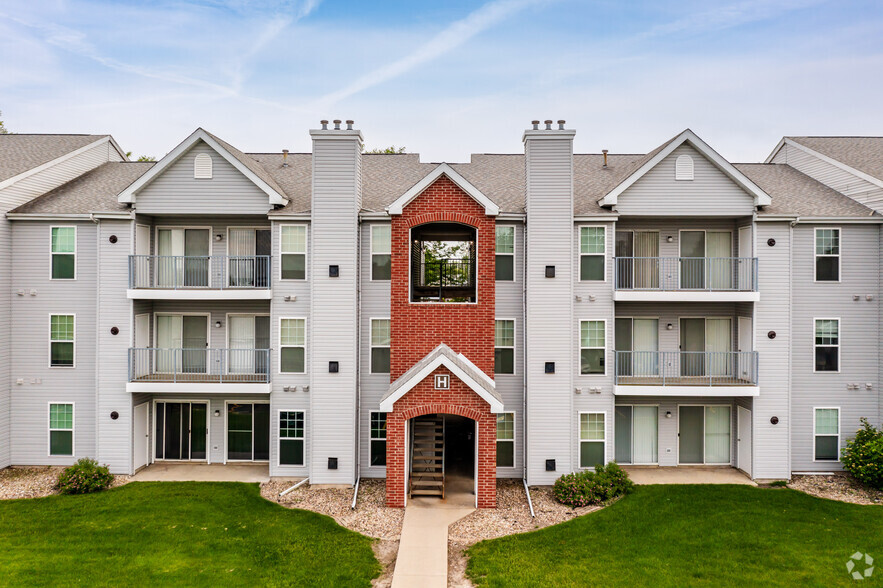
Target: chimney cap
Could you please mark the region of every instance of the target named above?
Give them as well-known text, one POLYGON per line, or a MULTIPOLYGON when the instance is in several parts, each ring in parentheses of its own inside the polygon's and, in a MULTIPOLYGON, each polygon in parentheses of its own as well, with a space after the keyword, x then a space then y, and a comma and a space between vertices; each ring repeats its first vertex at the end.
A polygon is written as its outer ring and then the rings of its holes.
POLYGON ((288 154, 289 152, 289 150, 287 149, 282 149, 282 153, 284 154, 288 154))
POLYGON ((322 130, 327 130, 328 120, 323 119, 323 120, 320 121, 321 127, 322 125, 322 130))
POLYGON ((562 119, 557 121, 559 126, 559 130, 564 130, 565 120, 562 119))

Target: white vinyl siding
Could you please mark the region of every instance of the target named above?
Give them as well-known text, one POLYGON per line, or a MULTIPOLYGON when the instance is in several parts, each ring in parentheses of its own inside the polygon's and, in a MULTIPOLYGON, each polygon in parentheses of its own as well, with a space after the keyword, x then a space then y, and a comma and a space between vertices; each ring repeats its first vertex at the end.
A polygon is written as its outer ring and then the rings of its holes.
POLYGON ((279 411, 279 447, 278 451, 279 465, 303 466, 305 462, 304 457, 304 440, 305 422, 304 411, 279 411))
POLYGON ((515 321, 507 319, 497 319, 495 322, 495 340, 494 344, 495 358, 494 374, 515 374, 515 321))
POLYGON ((281 373, 305 373, 306 318, 280 318, 280 347, 279 368, 281 373))
POLYGON ((841 273, 840 244, 840 228, 815 228, 815 282, 839 282, 841 273))
POLYGON ((51 227, 50 254, 51 280, 69 280, 76 279, 76 250, 77 230, 75 226, 51 227))
POLYGON ((606 277, 606 227, 589 226, 580 228, 580 281, 605 281, 606 277))
POLYGON ((495 240, 495 277, 496 281, 515 281, 515 226, 497 226, 495 240))
POLYGON ((814 408, 814 457, 815 461, 839 461, 840 433, 839 408, 814 408))
POLYGON ((51 403, 49 406, 49 456, 72 456, 74 453, 74 404, 51 403))
POLYGON ((280 229, 280 279, 285 280, 306 280, 307 229, 305 225, 282 225, 280 229))
POLYGON ((606 373, 606 321, 600 320, 586 320, 580 322, 580 373, 584 375, 593 374, 598 374, 602 375, 606 373))
POLYGON ((831 319, 814 319, 814 349, 815 353, 814 362, 814 371, 819 372, 839 372, 840 368, 840 320, 836 318, 831 319))
POLYGON ((580 447, 579 468, 593 468, 597 465, 606 465, 606 414, 602 412, 584 412, 579 414, 579 435, 580 447))
POLYGON ((391 280, 391 224, 377 224, 371 226, 371 280, 391 280))
POLYGON ((387 421, 387 417, 386 413, 376 412, 370 412, 370 466, 386 466, 387 421))
POLYGON ((497 414, 497 421, 496 450, 496 466, 510 468, 515 466, 515 414, 511 412, 497 414))
POLYGON ((390 373, 390 319, 371 319, 371 344, 370 373, 374 374, 385 373, 390 373))

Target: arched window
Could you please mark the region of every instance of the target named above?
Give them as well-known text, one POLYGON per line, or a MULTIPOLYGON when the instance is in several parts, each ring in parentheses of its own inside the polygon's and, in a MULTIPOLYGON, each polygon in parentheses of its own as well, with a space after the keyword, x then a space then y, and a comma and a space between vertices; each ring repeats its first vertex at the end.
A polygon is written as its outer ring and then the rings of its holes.
POLYGON ((675 180, 694 180, 694 166, 692 157, 685 154, 678 156, 676 161, 675 180))
POLYGON ((204 153, 200 153, 195 157, 194 164, 194 179, 212 179, 212 159, 210 155, 204 153))

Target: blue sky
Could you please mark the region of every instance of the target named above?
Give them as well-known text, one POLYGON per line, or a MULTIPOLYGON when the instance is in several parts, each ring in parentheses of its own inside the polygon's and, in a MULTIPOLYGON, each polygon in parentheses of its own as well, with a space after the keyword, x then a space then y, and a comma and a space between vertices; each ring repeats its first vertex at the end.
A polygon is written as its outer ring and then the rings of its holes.
POLYGON ((127 151, 162 156, 200 125, 246 151, 310 150, 308 132, 322 118, 354 118, 369 147, 403 145, 426 161, 465 161, 471 152, 520 152, 520 134, 532 118, 564 118, 577 132, 576 151, 646 152, 689 126, 731 161, 761 161, 784 134, 883 135, 883 3, 812 0, 639 1, 607 0, 374 1, 314 0, 155 0, 151 1, 5 0, 0 5, 0 107, 7 127, 16 132, 110 132, 127 151))

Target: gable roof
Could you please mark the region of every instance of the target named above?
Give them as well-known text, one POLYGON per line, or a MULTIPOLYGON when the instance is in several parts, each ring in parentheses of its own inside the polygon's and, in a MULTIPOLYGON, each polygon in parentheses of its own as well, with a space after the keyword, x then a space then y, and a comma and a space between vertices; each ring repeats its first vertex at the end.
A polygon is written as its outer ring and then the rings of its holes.
POLYGON ((671 153, 676 148, 685 143, 689 144, 744 190, 754 197, 756 206, 766 206, 770 204, 770 197, 746 176, 716 152, 690 129, 686 130, 634 163, 635 170, 623 179, 598 202, 602 206, 615 206, 619 195, 632 185, 671 153))
MULTIPOLYGON (((119 151, 118 147, 109 135, 67 134, 6 134, 0 136, 0 183, 5 182, 29 171, 50 163, 59 158, 72 155, 79 151, 108 140, 119 151)), ((124 153, 120 152, 121 156, 125 157, 124 153)))
POLYGON ((264 192, 269 196, 270 205, 285 205, 288 201, 280 187, 264 168, 253 159, 201 128, 197 128, 191 135, 165 156, 154 166, 123 191, 119 196, 119 203, 133 203, 137 201, 137 193, 162 173, 162 171, 177 161, 197 143, 201 141, 207 144, 264 192))
POLYGON ((803 151, 811 154, 874 184, 883 187, 883 137, 859 137, 789 136, 783 138, 766 160, 768 164, 784 144, 790 144, 803 151))
POLYGON ((382 398, 380 402, 380 411, 385 412, 391 412, 395 402, 401 398, 438 368, 444 366, 489 404, 491 413, 498 413, 503 412, 503 399, 496 390, 494 381, 462 354, 457 354, 446 344, 442 343, 422 359, 414 364, 411 368, 391 384, 388 391, 382 398))
POLYGON ((499 212, 499 206, 459 173, 446 163, 441 163, 434 169, 388 206, 386 211, 391 215, 402 215, 403 208, 418 196, 443 175, 448 178, 471 197, 485 209, 485 214, 489 216, 497 216, 499 212))

